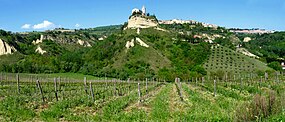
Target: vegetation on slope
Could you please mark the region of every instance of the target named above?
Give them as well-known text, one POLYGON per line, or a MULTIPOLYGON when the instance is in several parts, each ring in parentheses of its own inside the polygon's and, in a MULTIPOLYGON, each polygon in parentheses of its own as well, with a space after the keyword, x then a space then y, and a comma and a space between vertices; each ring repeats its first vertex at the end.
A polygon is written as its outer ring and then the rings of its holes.
POLYGON ((276 33, 268 34, 261 34, 263 35, 255 34, 238 34, 239 38, 243 39, 245 37, 251 37, 252 39, 251 41, 247 43, 243 43, 244 47, 246 48, 253 53, 262 58, 262 60, 267 62, 268 63, 275 61, 278 61, 278 58, 285 58, 285 32, 274 32, 276 33))
POLYGON ((208 60, 204 65, 204 66, 208 72, 209 71, 210 74, 223 77, 224 74, 230 75, 244 73, 258 73, 267 71, 272 71, 272 69, 268 68, 264 63, 256 59, 254 59, 238 53, 228 48, 221 46, 217 45, 213 45, 211 50, 211 54, 208 59, 208 60))
MULTIPOLYGON (((185 78, 202 76, 218 70, 235 73, 261 71, 269 70, 265 64, 232 51, 230 49, 235 50, 235 45, 240 43, 239 39, 232 33, 223 28, 208 28, 204 27, 200 24, 175 24, 171 25, 159 25, 166 30, 160 31, 154 28, 142 29, 138 35, 135 30, 130 29, 122 31, 122 25, 110 26, 91 29, 81 29, 74 32, 60 32, 56 31, 42 32, 34 32, 23 35, 1 32, 5 40, 11 37, 10 41, 16 40, 15 45, 19 51, 18 55, 14 54, 10 57, 17 56, 13 62, 4 63, 0 61, 0 71, 10 72, 31 73, 79 73, 103 77, 109 77, 126 79, 129 78, 159 78, 167 81, 171 81, 176 77, 185 78), (214 38, 213 43, 222 45, 223 47, 228 48, 229 56, 224 56, 222 51, 211 50, 211 44, 204 41, 210 38, 214 38), (32 45, 32 41, 39 39, 40 35, 49 36, 48 40, 44 40, 39 46, 48 53, 41 55, 34 52, 38 45, 32 45), (135 40, 135 46, 128 49, 125 47, 127 42, 138 37, 145 42, 149 47, 140 46, 135 40), (77 39, 85 40, 93 45, 89 48, 78 45, 74 42, 77 39), (105 35, 109 36, 105 39, 100 41, 96 39, 105 35), (216 56, 212 54, 221 54, 216 56), (208 63, 204 63, 208 60, 208 63), (243 64, 243 66, 238 65, 243 64)), ((7 62, 9 56, 3 56, 3 59, 7 62)), ((276 65, 272 64, 273 68, 276 65)))

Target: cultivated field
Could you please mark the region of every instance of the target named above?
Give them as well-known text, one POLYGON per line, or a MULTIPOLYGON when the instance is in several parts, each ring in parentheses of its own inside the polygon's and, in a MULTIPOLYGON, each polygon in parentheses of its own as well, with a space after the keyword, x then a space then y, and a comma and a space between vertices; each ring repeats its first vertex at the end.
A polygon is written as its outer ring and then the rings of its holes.
POLYGON ((47 75, 11 74, 1 73, 0 78, 0 121, 280 121, 285 120, 285 79, 282 75, 274 76, 269 76, 266 78, 252 75, 251 77, 242 76, 228 76, 224 79, 210 77, 182 79, 176 78, 175 82, 169 83, 154 78, 144 79, 130 79, 126 80, 99 78, 89 76, 85 79, 83 75, 78 76, 64 75, 65 74, 47 75))
POLYGON ((204 65, 204 66, 207 71, 214 72, 221 71, 226 72, 230 74, 234 74, 251 73, 259 71, 263 71, 272 70, 273 69, 268 68, 264 63, 256 59, 246 56, 226 47, 220 46, 214 45, 211 50, 211 54, 209 58, 205 64, 204 65))

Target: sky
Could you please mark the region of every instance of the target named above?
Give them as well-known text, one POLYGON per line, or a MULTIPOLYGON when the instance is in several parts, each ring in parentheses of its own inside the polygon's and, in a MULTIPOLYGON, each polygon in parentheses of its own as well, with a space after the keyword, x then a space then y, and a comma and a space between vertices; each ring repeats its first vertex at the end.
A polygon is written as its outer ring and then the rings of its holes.
POLYGON ((207 23, 214 24, 224 27, 231 28, 258 28, 272 30, 285 31, 285 0, 0 0, 0 7, 1 11, 0 18, 0 29, 16 32, 35 31, 41 31, 60 27, 73 29, 84 28, 92 28, 102 26, 122 24, 127 22, 133 8, 140 8, 145 5, 148 13, 156 15, 159 20, 181 19, 186 20, 194 20, 207 23))

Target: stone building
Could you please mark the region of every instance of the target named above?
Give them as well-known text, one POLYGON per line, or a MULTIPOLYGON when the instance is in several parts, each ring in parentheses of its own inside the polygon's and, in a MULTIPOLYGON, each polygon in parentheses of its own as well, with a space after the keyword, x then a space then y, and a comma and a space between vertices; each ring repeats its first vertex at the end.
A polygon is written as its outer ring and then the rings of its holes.
POLYGON ((158 26, 158 22, 155 16, 148 16, 146 9, 145 5, 144 7, 143 5, 142 10, 140 10, 136 8, 132 10, 132 14, 129 18, 127 27, 125 29, 129 28, 129 29, 146 28, 154 27, 158 26))

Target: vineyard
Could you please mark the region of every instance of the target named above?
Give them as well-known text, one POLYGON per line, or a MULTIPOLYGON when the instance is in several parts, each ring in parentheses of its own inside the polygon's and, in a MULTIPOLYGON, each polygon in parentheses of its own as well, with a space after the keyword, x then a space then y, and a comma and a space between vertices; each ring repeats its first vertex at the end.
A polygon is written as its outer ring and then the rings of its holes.
POLYGON ((285 121, 285 77, 281 74, 260 76, 254 75, 247 75, 227 76, 224 78, 210 77, 192 78, 184 79, 176 78, 170 83, 160 79, 152 78, 119 80, 121 79, 81 77, 83 78, 59 77, 53 77, 46 75, 12 74, 10 73, 0 73, 0 121, 285 121))

